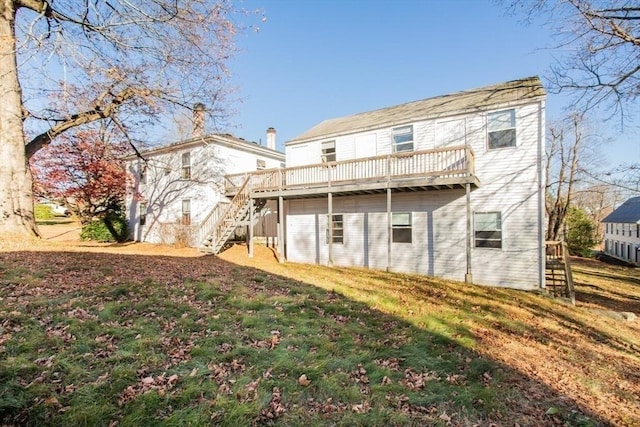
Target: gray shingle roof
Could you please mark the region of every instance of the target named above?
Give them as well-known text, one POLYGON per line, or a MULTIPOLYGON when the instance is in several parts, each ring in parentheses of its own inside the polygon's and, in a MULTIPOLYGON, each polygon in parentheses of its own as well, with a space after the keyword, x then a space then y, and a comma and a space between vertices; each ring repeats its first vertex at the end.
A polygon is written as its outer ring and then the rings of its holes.
POLYGON ((516 101, 529 100, 547 96, 539 77, 535 76, 498 84, 408 103, 372 111, 323 121, 302 134, 287 142, 287 144, 320 138, 329 138, 334 136, 407 123, 417 120, 433 118, 451 113, 461 113, 488 109, 492 106, 516 101))
POLYGON ((637 223, 640 219, 640 197, 634 197, 629 199, 616 209, 610 214, 601 221, 607 223, 637 223))

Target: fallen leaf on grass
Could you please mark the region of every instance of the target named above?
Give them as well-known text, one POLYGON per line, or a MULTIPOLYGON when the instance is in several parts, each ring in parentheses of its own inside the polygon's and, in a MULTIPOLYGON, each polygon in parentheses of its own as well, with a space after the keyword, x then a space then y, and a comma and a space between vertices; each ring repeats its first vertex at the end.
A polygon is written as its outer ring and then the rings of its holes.
POLYGON ((299 377, 298 381, 299 385, 303 386, 305 387, 310 385, 311 383, 311 382, 304 373, 299 377))

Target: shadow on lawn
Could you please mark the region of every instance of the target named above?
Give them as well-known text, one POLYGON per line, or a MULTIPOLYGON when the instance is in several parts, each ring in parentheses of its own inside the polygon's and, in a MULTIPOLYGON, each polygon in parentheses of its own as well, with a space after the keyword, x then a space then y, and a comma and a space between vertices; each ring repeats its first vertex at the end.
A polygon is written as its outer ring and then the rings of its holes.
MULTIPOLYGON (((236 265, 216 257, 183 258, 95 253, 49 252, 0 252, 0 312, 27 310, 45 297, 50 303, 33 312, 29 321, 48 323, 71 312, 69 307, 53 315, 46 310, 55 309, 57 299, 69 305, 69 297, 89 314, 96 315, 107 302, 141 298, 140 306, 131 312, 137 319, 153 314, 154 321, 171 323, 181 319, 163 318, 162 300, 171 301, 174 295, 203 323, 190 323, 191 337, 218 324, 234 324, 238 335, 224 336, 227 326, 220 326, 222 336, 218 335, 215 342, 233 342, 239 357, 244 357, 246 365, 260 366, 273 358, 274 371, 260 383, 261 392, 268 396, 274 387, 285 391, 283 400, 289 411, 280 415, 284 423, 304 424, 310 420, 332 421, 352 417, 354 423, 377 424, 373 414, 383 417, 394 411, 445 425, 448 417, 463 414, 454 423, 495 422, 499 424, 550 425, 560 422, 546 412, 551 406, 561 408, 566 415, 575 409, 606 426, 608 421, 579 407, 573 397, 561 395, 545 384, 497 361, 486 361, 484 357, 448 338, 429 325, 416 325, 314 285, 255 268, 236 265), (330 393, 339 391, 322 388, 323 378, 343 371, 347 387, 360 387, 360 395, 343 408, 330 393), (274 323, 265 326, 257 319, 253 328, 282 330, 282 345, 264 349, 259 344, 261 335, 248 327, 258 313, 274 323), (187 284, 200 283, 215 287, 214 300, 199 300, 187 284), (297 358, 304 362, 297 372, 277 372, 278 363, 292 363, 297 358), (301 389, 295 381, 302 372, 311 374, 314 386, 301 389), (313 404, 330 401, 338 414, 323 413, 313 404), (435 371, 440 379, 432 384, 414 376, 435 371), (154 297, 152 283, 158 284, 165 294, 154 297), (357 409, 364 399, 370 407, 367 411, 357 409), (309 412, 296 418, 285 417, 302 410, 309 412), (359 372, 360 364, 367 369, 366 381, 359 372), (22 276, 7 277, 12 270, 21 271, 22 276), (297 328, 306 329, 306 336, 298 337, 297 328), (383 383, 387 375, 393 378, 393 385, 383 383), (144 305, 144 298, 150 298, 155 304, 144 305), (211 301, 221 310, 211 312, 211 301), (227 318, 223 308, 232 303, 227 318)), ((373 281, 370 291, 382 298, 396 292, 400 300, 409 297, 460 308, 470 308, 454 291, 477 297, 481 296, 473 287, 450 289, 439 281, 417 283, 403 276, 368 270, 361 273, 373 281), (391 283, 392 276, 400 279, 391 283)), ((18 422, 37 423, 27 418, 34 406, 45 412, 47 423, 64 423, 65 412, 50 404, 52 396, 24 389, 27 396, 23 407, 12 408, 6 404, 7 396, 0 391, 0 420, 6 423, 18 422)), ((466 325, 452 318, 442 321, 437 327, 470 338, 475 334, 466 325)), ((73 402, 74 390, 82 390, 96 376, 87 371, 87 384, 74 383, 70 393, 54 396, 57 402, 73 402)), ((68 351, 61 347, 42 349, 34 354, 26 353, 16 360, 36 362, 52 351, 68 351)), ((11 381, 8 371, 21 371, 7 359, 0 366, 0 380, 11 381)), ((136 399, 112 410, 120 420, 142 395, 136 399)), ((498 308, 486 305, 479 308, 498 317, 503 315, 498 308)), ((496 290, 495 296, 508 304, 512 294, 496 290)), ((564 321, 579 329, 588 327, 567 316, 564 321)), ((237 354, 218 353, 220 364, 237 354)), ((29 368, 31 377, 45 368, 33 366, 29 368)), ((339 272, 352 276, 356 270, 337 268, 339 272)), ((246 416, 255 422, 261 416, 259 411, 246 416)), ((225 400, 214 395, 211 411, 216 412, 217 399, 225 400)), ((146 366, 159 375, 164 367, 146 366)), ((485 327, 500 327, 499 322, 486 322, 485 327)), ((377 418, 379 425, 390 423, 388 419, 377 418)), ((326 274, 326 280, 335 280, 335 275, 326 274)), ((95 330, 96 341, 104 331, 95 330)), ((523 323, 514 326, 526 330, 527 325, 523 323)), ((524 297, 516 304, 527 306, 524 297)))

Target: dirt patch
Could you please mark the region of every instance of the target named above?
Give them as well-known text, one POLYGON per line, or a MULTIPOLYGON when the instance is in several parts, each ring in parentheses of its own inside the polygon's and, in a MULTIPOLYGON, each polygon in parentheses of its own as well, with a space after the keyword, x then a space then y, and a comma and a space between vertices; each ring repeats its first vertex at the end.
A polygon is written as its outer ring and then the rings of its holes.
POLYGON ((61 242, 80 242, 81 223, 75 221, 69 222, 65 221, 63 222, 48 222, 44 224, 39 224, 38 228, 43 240, 61 242))

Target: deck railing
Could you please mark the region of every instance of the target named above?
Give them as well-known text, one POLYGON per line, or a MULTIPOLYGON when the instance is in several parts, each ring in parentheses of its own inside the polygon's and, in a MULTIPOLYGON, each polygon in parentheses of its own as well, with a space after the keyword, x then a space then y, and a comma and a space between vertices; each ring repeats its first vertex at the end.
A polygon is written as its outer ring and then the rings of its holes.
MULTIPOLYGON (((431 176, 445 177, 466 177, 474 174, 475 161, 473 150, 467 146, 454 147, 408 152, 396 153, 388 155, 286 168, 265 170, 251 173, 250 186, 253 192, 264 192, 321 186, 341 185, 351 182, 355 183, 368 182, 384 182, 396 179, 431 176)), ((246 179, 247 174, 227 175, 227 191, 235 191, 246 179)))

